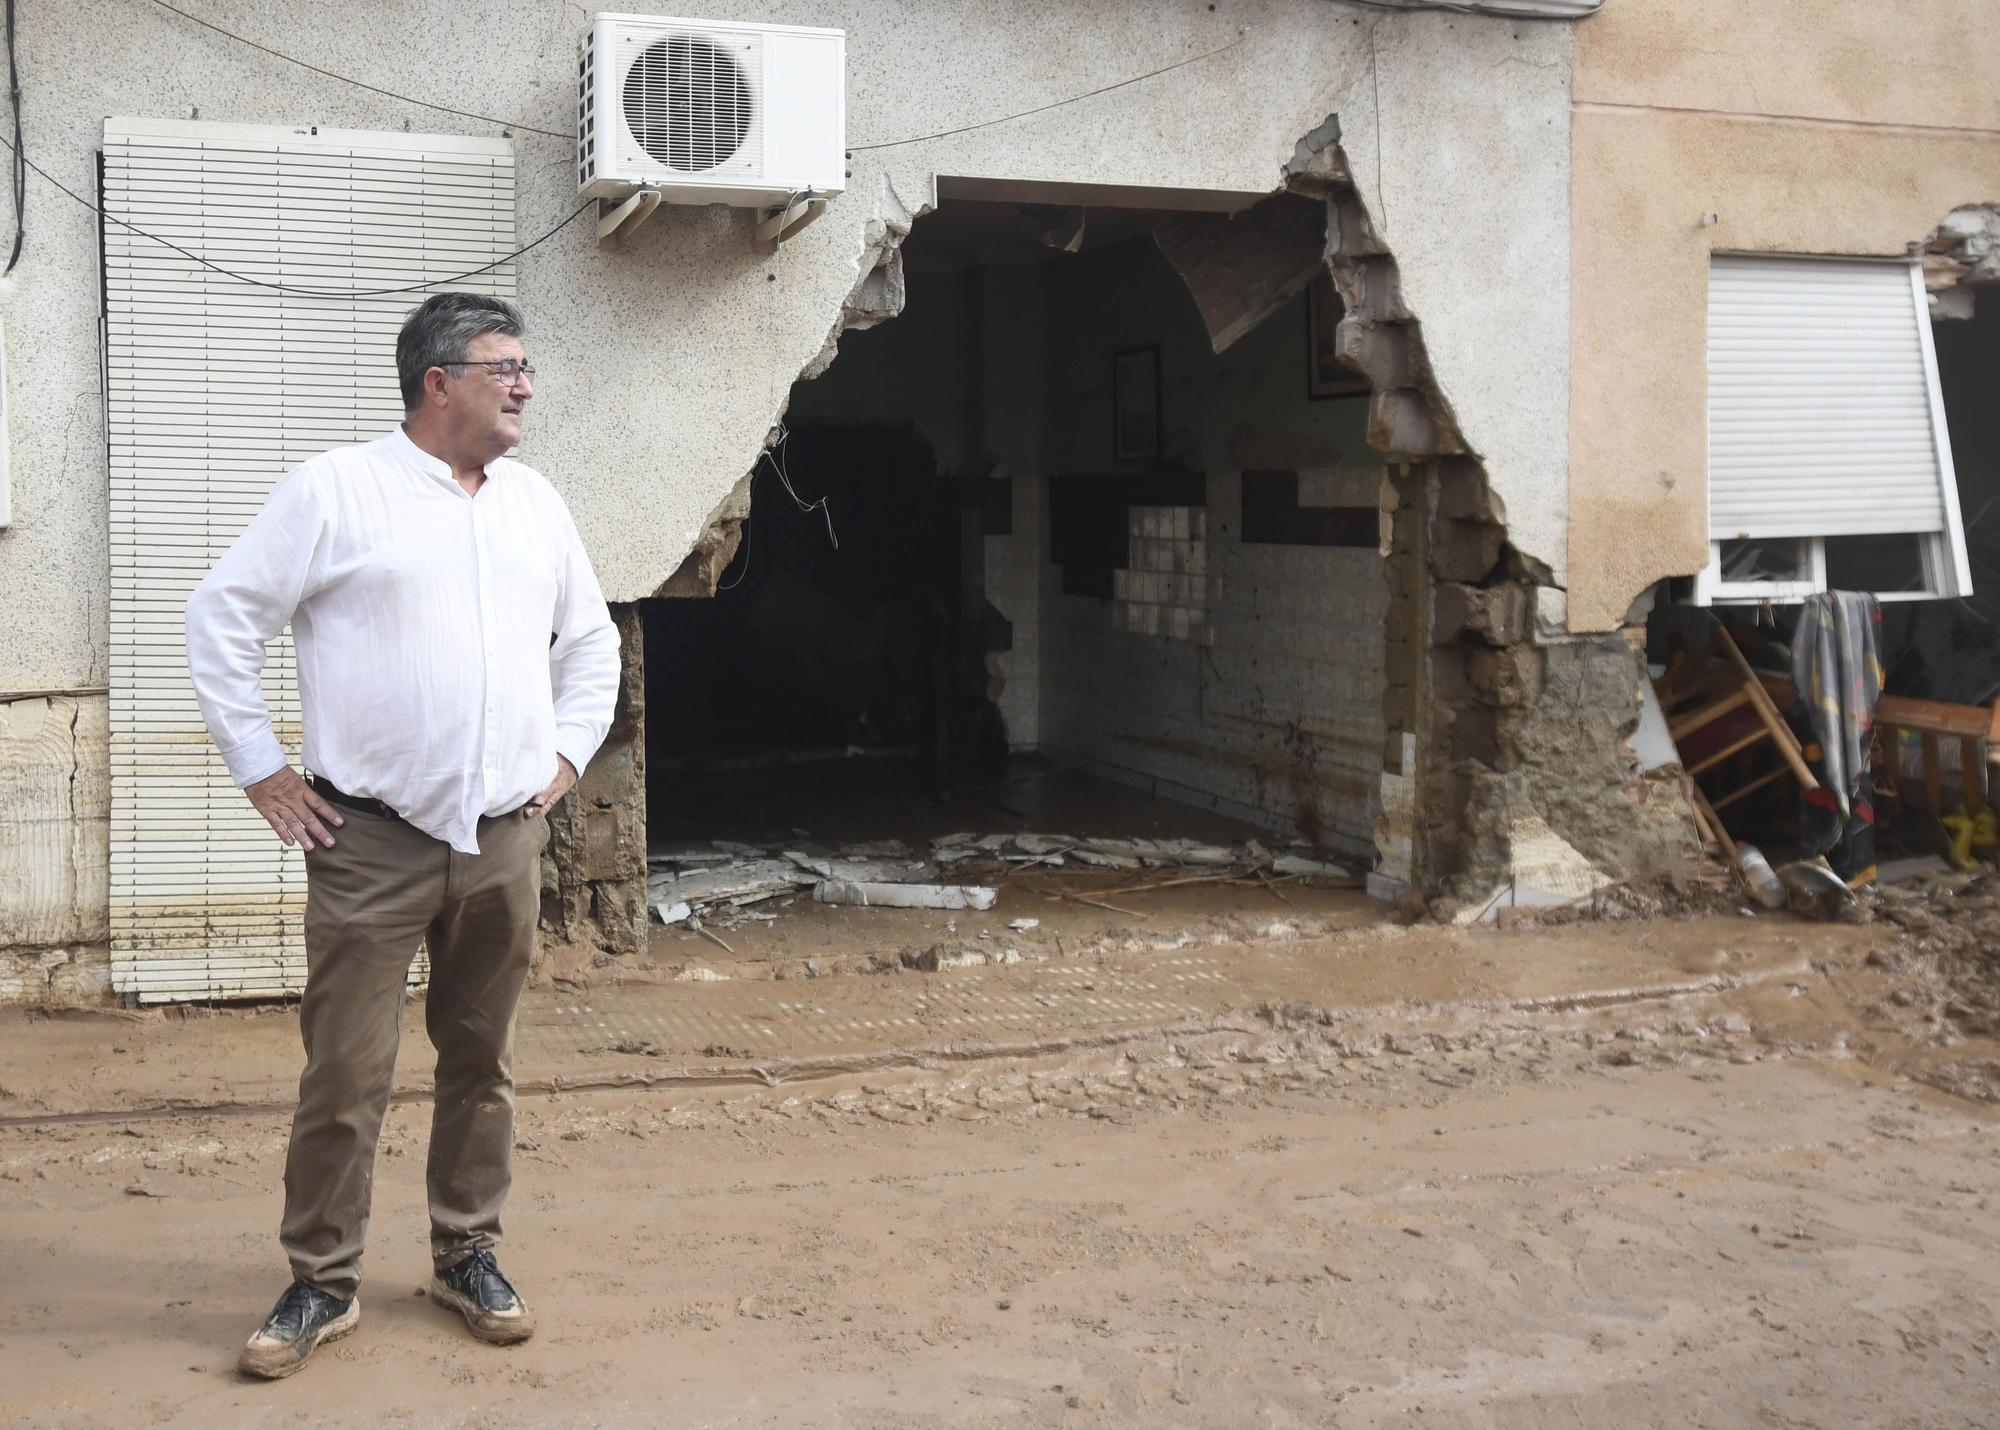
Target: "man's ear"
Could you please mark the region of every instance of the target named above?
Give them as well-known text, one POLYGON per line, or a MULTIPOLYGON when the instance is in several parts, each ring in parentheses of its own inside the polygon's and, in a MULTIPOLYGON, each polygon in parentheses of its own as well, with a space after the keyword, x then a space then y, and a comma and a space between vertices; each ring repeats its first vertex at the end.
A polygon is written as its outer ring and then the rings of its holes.
POLYGON ((446 395, 447 374, 443 368, 435 366, 425 371, 423 382, 425 405, 443 405, 446 395))

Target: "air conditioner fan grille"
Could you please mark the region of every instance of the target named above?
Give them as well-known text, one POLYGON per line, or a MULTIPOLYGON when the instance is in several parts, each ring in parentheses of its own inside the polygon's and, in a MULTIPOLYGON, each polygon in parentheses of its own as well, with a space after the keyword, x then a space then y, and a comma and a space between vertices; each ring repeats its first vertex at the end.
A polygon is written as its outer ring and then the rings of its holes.
POLYGON ((698 173, 718 168, 737 156, 751 134, 757 97, 751 69, 744 61, 753 57, 734 51, 719 37, 676 32, 653 41, 640 52, 627 71, 623 88, 624 118, 635 140, 654 160, 682 173, 698 173))

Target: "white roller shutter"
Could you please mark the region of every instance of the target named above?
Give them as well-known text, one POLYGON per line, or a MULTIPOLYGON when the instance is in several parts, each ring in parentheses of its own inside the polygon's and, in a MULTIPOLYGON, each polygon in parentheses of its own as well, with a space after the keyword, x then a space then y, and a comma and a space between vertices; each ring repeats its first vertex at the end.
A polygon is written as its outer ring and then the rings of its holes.
POLYGON ((1919 533, 1958 537, 1958 512, 1921 278, 1909 262, 1719 255, 1711 263, 1708 310, 1709 538, 1717 542, 1747 537, 1803 537, 1919 533))
MULTIPOLYGON (((378 437, 402 417, 392 351, 402 316, 425 295, 307 297, 256 287, 223 275, 108 219, 103 224, 110 471, 112 833, 111 920, 114 989, 147 1001, 275 996, 303 989, 304 856, 284 849, 231 782, 201 723, 186 666, 182 609, 192 587, 240 532, 279 476, 319 450, 378 437)), ((516 247, 513 146, 506 140, 111 118, 105 124, 103 200, 107 213, 235 272, 278 284, 344 292, 440 281, 505 257, 516 247)), ((297 759, 301 713, 289 633, 273 648, 264 681, 280 738, 297 759)), ((515 269, 510 262, 453 286, 512 297, 515 269)))

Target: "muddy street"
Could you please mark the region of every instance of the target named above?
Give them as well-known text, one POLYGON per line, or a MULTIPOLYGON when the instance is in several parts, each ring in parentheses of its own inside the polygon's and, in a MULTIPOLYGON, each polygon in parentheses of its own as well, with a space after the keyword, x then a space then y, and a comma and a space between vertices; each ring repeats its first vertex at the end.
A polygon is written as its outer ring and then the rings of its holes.
MULTIPOLYGON (((422 1173, 430 1107, 415 1093, 390 1111, 359 1328, 292 1381, 256 1386, 236 1378, 235 1350, 284 1274, 273 1240, 287 1119, 264 1105, 186 1113, 166 1102, 110 1116, 74 1038, 94 1031, 100 1064, 166 1056, 164 1022, 10 1024, 0 1149, 0 1421, 27 1426, 321 1424, 536 1426, 1941 1426, 1983 1424, 1996 1387, 1994 1320, 2000 1301, 2000 1131, 1973 1071, 1994 1064, 1982 1034, 1952 1027, 1963 998, 1938 985, 1940 915, 1925 906, 1906 922, 1854 927, 1743 920, 1735 977, 1634 989, 1617 948, 1717 939, 1717 923, 1628 922, 1558 930, 1536 949, 1574 949, 1569 993, 1495 998, 1491 962, 1465 985, 1374 1003, 1333 981, 1313 999, 1260 996, 1166 1030, 1141 1028, 1031 1057, 938 1057, 751 1086, 674 1084, 526 1094, 521 1103, 506 1261, 542 1319, 536 1340, 506 1351, 480 1345, 426 1299, 422 1173), (20 1049, 41 1039, 57 1056, 30 1099, 20 1049), (94 1093, 55 1112, 64 1059, 94 1093)), ((1500 964, 1532 934, 1457 931, 1500 964)), ((952 974, 907 973, 853 983, 933 989, 952 974)), ((1029 976, 1009 968, 959 971, 958 979, 1029 976)), ((276 1020, 239 1019, 253 1046, 276 1020)), ((277 1038, 254 1062, 287 1069, 277 1038)), ((1445 934, 1411 932, 1406 959, 1445 934)), ((188 1026, 227 1041, 229 1019, 188 1026)))

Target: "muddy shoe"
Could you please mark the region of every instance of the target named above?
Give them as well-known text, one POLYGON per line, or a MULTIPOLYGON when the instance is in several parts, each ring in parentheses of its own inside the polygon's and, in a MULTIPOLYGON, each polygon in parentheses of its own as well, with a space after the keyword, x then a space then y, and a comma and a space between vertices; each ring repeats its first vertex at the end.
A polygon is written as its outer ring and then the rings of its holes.
POLYGON ((436 1273, 429 1287, 430 1298, 438 1304, 461 1312, 475 1337, 493 1344, 509 1344, 527 1340, 533 1333, 533 1320, 523 1302, 498 1267, 491 1250, 481 1246, 455 1265, 436 1273))
POLYGON ((246 1344, 239 1360, 239 1370, 248 1375, 270 1379, 287 1377, 302 1368, 319 1345, 345 1335, 358 1325, 360 1309, 358 1295, 348 1299, 338 1298, 305 1281, 295 1281, 279 1298, 268 1318, 246 1344))

